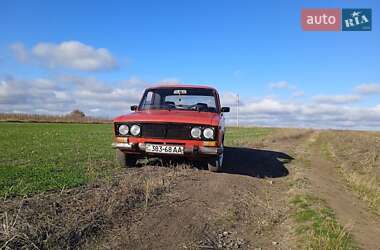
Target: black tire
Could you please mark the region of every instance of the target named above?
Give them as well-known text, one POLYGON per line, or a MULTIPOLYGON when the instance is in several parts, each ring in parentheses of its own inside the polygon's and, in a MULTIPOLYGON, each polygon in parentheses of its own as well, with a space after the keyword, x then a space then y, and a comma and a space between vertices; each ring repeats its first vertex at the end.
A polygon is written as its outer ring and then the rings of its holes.
POLYGON ((221 171, 223 166, 224 150, 224 136, 223 136, 221 148, 222 149, 221 153, 217 155, 217 156, 210 159, 209 160, 207 166, 208 164, 208 170, 212 172, 219 172, 221 171))
POLYGON ((116 158, 120 166, 126 168, 135 167, 137 162, 137 157, 133 155, 124 153, 124 152, 119 149, 116 149, 116 158))
POLYGON ((194 161, 193 162, 193 167, 194 167, 201 170, 206 170, 207 168, 207 161, 203 160, 196 160, 194 161))
POLYGON ((208 170, 212 172, 220 172, 222 170, 223 162, 223 153, 222 153, 217 156, 210 159, 209 160, 207 166, 208 164, 208 170))

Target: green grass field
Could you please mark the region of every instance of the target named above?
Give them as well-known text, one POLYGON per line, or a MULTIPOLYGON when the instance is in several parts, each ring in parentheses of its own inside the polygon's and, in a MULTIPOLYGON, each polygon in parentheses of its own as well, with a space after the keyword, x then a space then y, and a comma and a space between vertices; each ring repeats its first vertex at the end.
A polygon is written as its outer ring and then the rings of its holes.
POLYGON ((0 195, 21 195, 55 189, 60 189, 83 185, 89 181, 97 175, 105 174, 116 167, 114 160, 114 151, 110 145, 112 141, 112 125, 108 124, 52 124, 30 123, 0 123, 0 195))
MULTIPOLYGON (((82 185, 101 176, 106 176, 112 173, 118 168, 114 156, 114 151, 111 147, 113 133, 111 124, 67 124, 51 123, 47 124, 39 123, 0 123, 0 196, 23 195, 50 190, 69 188, 82 185)), ((254 141, 269 133, 271 129, 263 128, 227 128, 226 145, 233 146, 243 145, 247 141, 254 141)))
POLYGON ((238 128, 234 127, 229 127, 228 129, 227 127, 227 132, 225 138, 225 145, 228 146, 240 146, 249 145, 253 143, 257 143, 258 142, 266 136, 274 131, 274 129, 272 128, 258 128, 260 127, 252 128, 242 127, 238 128))

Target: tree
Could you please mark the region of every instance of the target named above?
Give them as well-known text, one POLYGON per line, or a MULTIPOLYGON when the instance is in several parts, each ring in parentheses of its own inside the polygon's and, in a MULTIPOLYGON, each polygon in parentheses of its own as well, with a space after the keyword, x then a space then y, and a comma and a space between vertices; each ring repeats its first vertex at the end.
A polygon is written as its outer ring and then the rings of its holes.
POLYGON ((85 113, 79 110, 80 109, 76 109, 72 111, 69 115, 69 116, 77 118, 81 118, 85 117, 85 113))

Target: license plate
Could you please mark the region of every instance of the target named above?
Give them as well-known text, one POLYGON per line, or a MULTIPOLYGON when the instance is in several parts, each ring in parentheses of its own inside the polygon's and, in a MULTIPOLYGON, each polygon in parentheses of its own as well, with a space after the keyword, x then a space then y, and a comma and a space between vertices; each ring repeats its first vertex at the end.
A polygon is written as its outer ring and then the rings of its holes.
POLYGON ((184 148, 183 146, 175 145, 170 145, 152 144, 146 144, 146 148, 145 151, 151 153, 171 154, 184 154, 184 148))

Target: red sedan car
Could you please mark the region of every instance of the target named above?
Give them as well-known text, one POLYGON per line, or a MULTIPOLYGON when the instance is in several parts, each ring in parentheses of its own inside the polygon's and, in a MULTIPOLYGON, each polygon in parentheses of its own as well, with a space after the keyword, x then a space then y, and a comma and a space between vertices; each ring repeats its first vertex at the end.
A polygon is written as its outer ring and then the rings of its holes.
POLYGON ((114 119, 114 130, 115 134, 113 146, 116 150, 116 156, 121 166, 126 167, 134 166, 139 158, 149 156, 163 156, 185 157, 190 159, 207 163, 209 171, 218 171, 222 168, 223 160, 223 146, 225 130, 225 124, 223 113, 230 111, 229 107, 221 107, 218 92, 212 87, 192 85, 166 85, 146 89, 138 106, 131 106, 132 113, 120 116, 114 119))

